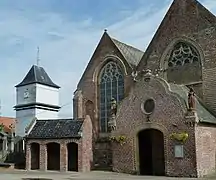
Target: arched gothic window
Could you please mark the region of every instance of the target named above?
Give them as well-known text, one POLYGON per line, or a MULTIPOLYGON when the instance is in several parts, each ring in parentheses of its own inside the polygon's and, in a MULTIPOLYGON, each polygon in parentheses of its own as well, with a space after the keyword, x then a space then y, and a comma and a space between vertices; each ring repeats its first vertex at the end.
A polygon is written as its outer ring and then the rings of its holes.
POLYGON ((183 42, 180 42, 176 44, 173 49, 170 57, 168 61, 168 67, 183 66, 187 64, 190 64, 200 62, 198 53, 196 49, 188 44, 187 44, 183 42))
POLYGON ((168 67, 166 72, 166 77, 168 81, 168 82, 172 82, 178 84, 189 84, 202 81, 202 68, 201 57, 199 51, 191 44, 183 41, 179 41, 181 42, 176 43, 173 48, 170 55, 168 53, 167 58, 168 63, 167 61, 168 67))
POLYGON ((116 98, 114 99, 118 102, 117 103, 123 99, 124 97, 124 75, 121 69, 118 65, 118 64, 112 61, 110 61, 104 66, 101 72, 99 82, 100 105, 100 128, 101 132, 108 132, 108 122, 110 115, 111 102, 111 98, 116 98))

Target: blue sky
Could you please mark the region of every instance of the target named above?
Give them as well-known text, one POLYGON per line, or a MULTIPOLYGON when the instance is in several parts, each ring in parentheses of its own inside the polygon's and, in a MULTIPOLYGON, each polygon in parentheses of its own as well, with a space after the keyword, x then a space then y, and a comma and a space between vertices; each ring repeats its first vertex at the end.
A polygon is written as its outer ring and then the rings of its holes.
MULTIPOLYGON (((14 86, 22 80, 32 65, 36 63, 37 46, 40 46, 40 65, 43 66, 53 81, 62 87, 60 91, 60 105, 68 104, 60 110, 60 117, 72 117, 72 103, 73 93, 76 88, 77 83, 100 39, 104 29, 108 29, 108 33, 113 37, 143 50, 146 48, 170 5, 171 0, 111 0, 107 1, 103 0, 81 0, 77 1, 73 0, 21 0, 17 1, 11 0, 0 0, 0 56, 1 68, 0 81, 1 83, 0 96, 2 108, 1 109, 2 116, 9 116, 16 117, 13 108, 16 102, 15 90, 14 86)), ((214 13, 216 13, 216 0, 202 0, 200 1, 214 13)))

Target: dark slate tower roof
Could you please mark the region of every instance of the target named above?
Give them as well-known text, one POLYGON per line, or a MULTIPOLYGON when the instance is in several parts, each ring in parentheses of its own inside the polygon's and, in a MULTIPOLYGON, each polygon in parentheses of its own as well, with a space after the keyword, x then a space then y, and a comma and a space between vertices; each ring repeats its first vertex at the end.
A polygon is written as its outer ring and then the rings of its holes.
POLYGON ((60 88, 60 86, 59 86, 52 82, 52 81, 46 72, 43 67, 38 67, 40 66, 33 65, 25 77, 22 82, 15 86, 16 87, 24 86, 30 84, 36 83, 40 84, 45 85, 56 88, 60 88))

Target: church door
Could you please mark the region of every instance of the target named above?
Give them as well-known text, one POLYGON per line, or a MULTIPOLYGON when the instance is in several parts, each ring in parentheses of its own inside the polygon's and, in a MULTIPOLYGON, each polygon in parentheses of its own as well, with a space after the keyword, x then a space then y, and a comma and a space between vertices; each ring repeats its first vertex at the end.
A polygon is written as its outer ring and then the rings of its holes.
POLYGON ((148 130, 144 130, 138 133, 139 151, 139 164, 140 174, 143 175, 152 175, 161 176, 165 175, 165 169, 164 150, 164 137, 162 132, 158 130, 154 129, 146 129, 148 130))

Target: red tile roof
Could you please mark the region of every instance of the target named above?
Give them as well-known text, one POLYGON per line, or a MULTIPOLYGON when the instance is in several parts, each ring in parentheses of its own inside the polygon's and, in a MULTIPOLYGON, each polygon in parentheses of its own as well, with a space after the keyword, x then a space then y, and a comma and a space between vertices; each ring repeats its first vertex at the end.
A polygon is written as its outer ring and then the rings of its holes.
POLYGON ((1 117, 0 115, 0 124, 3 124, 4 126, 4 132, 8 133, 11 132, 11 127, 14 127, 15 129, 16 119, 15 118, 7 117, 1 117))

